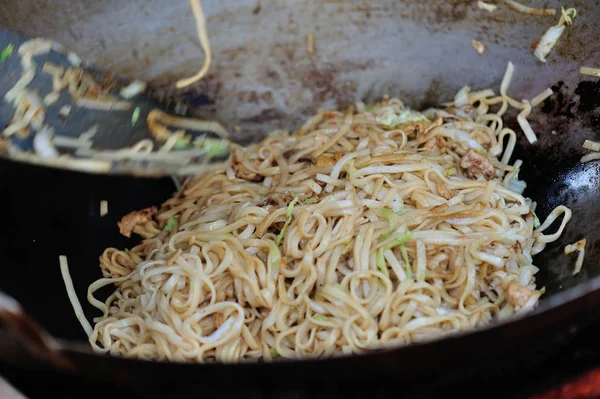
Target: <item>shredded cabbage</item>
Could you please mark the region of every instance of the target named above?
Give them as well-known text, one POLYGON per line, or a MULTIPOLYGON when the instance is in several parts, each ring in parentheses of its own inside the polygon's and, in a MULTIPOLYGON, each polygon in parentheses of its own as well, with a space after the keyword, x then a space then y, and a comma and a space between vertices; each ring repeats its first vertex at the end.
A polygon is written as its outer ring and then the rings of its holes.
POLYGON ((33 146, 36 153, 43 158, 51 158, 58 157, 59 153, 53 143, 53 139, 54 133, 53 129, 47 126, 43 126, 45 127, 37 133, 33 139, 33 146))
POLYGON ((515 178, 511 180, 507 188, 517 193, 522 194, 526 188, 527 187, 526 182, 521 180, 517 180, 515 176, 515 178))
POLYGON ((310 197, 302 201, 300 201, 302 205, 306 205, 311 204, 317 202, 318 199, 313 197, 310 197))
POLYGON ((486 152, 484 148, 475 140, 471 138, 467 132, 458 129, 450 128, 445 127, 441 131, 441 135, 448 137, 455 141, 464 142, 468 144, 472 148, 477 151, 482 151, 486 152))
POLYGON ((401 253, 403 258, 405 262, 406 273, 407 273, 408 278, 412 278, 412 271, 408 257, 408 255, 407 250, 404 244, 401 244, 400 247, 401 253))
POLYGON ((393 217, 394 213, 389 209, 385 208, 381 210, 381 215, 388 220, 390 230, 394 231, 397 227, 397 224, 393 217))
POLYGON ((384 249, 380 248, 377 253, 376 258, 376 265, 384 275, 388 276, 388 271, 385 262, 384 253, 383 255, 384 249))
POLYGON ((561 6, 561 16, 557 24, 548 28, 540 40, 533 54, 542 62, 546 62, 546 57, 555 45, 563 33, 566 26, 572 25, 572 20, 576 15, 576 8, 570 8, 566 10, 561 6))
POLYGON ((393 242, 385 246, 385 250, 393 248, 397 246, 403 245, 407 242, 412 239, 413 235, 412 232, 409 231, 397 237, 396 238, 393 242))
POLYGON ((381 216, 387 219, 389 224, 389 231, 381 237, 385 240, 390 237, 390 235, 394 233, 398 227, 396 220, 394 218, 394 214, 401 215, 405 212, 401 210, 397 212, 393 212, 392 210, 385 208, 381 210, 381 216))
POLYGON ((218 139, 204 138, 201 143, 200 148, 206 151, 207 155, 210 157, 221 157, 227 154, 227 142, 223 140, 218 139))
POLYGON ((139 80, 135 80, 125 87, 121 89, 120 93, 121 97, 122 97, 126 99, 130 99, 134 97, 138 94, 144 91, 146 87, 146 83, 139 80))
POLYGON ((269 256, 271 259, 270 266, 271 264, 272 272, 273 276, 279 275, 278 274, 282 259, 281 257, 281 253, 278 248, 273 242, 269 241, 269 256))
POLYGON ((532 213, 535 219, 534 220, 534 225, 533 223, 534 228, 538 228, 541 224, 541 223, 535 211, 531 210, 532 213))
POLYGON ((471 90, 471 86, 464 86, 457 92, 454 98, 454 105, 458 107, 463 106, 469 104, 468 98, 468 94, 469 94, 471 90))
POLYGON ((402 215, 405 213, 403 209, 403 205, 404 205, 402 197, 398 196, 395 196, 392 200, 392 211, 398 215, 402 215))
POLYGON ((188 139, 182 138, 176 141, 173 146, 173 149, 177 150, 181 150, 193 148, 193 144, 190 143, 188 139))
POLYGON ((388 128, 393 128, 401 124, 408 123, 423 122, 427 122, 429 121, 424 115, 419 112, 408 109, 404 110, 399 114, 396 114, 391 108, 387 108, 387 109, 383 115, 377 117, 376 120, 378 124, 388 128))
POLYGON ((292 212, 295 205, 299 200, 299 197, 296 196, 292 201, 287 207, 286 211, 286 215, 287 219, 283 227, 278 235, 275 240, 276 245, 280 245, 280 244, 284 237, 285 232, 287 228, 291 222, 292 216, 292 212))
POLYGON ((163 231, 167 231, 169 232, 173 230, 177 225, 177 219, 176 221, 175 217, 170 217, 167 222, 164 228, 163 227, 163 231))

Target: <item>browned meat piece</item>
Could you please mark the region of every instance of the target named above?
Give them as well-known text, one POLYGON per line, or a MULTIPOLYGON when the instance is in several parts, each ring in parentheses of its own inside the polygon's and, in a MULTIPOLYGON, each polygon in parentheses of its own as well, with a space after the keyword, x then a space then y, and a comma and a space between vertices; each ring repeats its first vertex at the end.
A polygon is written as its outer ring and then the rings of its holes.
POLYGON ((416 135, 420 135, 425 130, 422 122, 409 122, 408 123, 404 123, 399 126, 398 127, 404 131, 408 136, 416 135))
POLYGON ((527 302, 533 294, 534 291, 522 286, 515 281, 511 281, 507 289, 507 296, 509 303, 514 307, 515 311, 519 311, 527 302))
POLYGON ((268 193, 265 199, 265 204, 281 206, 287 206, 296 196, 294 193, 288 190, 284 190, 278 191, 268 193))
POLYGON ((322 167, 335 165, 343 155, 343 153, 339 152, 336 153, 332 155, 326 154, 320 156, 315 159, 313 163, 318 167, 322 167))
POLYGON ((129 238, 134 229, 138 225, 143 224, 151 220, 152 216, 157 213, 157 209, 154 205, 153 207, 146 208, 138 211, 134 211, 122 217, 121 221, 118 222, 118 226, 122 235, 129 238))
POLYGON ((454 196, 446 187, 442 182, 438 182, 440 183, 437 183, 437 188, 439 195, 448 200, 449 199, 453 198, 454 196))
POLYGON ((423 148, 430 150, 441 150, 447 148, 447 143, 445 139, 441 136, 435 136, 429 140, 424 144, 423 148))
POLYGON ((484 156, 472 149, 470 149, 465 156, 461 159, 460 166, 463 168, 467 169, 467 176, 471 178, 476 178, 482 175, 482 174, 490 178, 494 173, 495 169, 489 160, 484 156))
POLYGON ((264 176, 257 174, 259 173, 254 172, 243 165, 242 160, 243 162, 243 156, 237 151, 233 154, 232 161, 232 168, 238 178, 253 182, 259 182, 263 180, 264 176))
POLYGON ((259 174, 252 171, 246 167, 241 163, 233 163, 232 167, 237 177, 248 181, 255 182, 259 182, 263 180, 263 176, 259 175, 259 174))

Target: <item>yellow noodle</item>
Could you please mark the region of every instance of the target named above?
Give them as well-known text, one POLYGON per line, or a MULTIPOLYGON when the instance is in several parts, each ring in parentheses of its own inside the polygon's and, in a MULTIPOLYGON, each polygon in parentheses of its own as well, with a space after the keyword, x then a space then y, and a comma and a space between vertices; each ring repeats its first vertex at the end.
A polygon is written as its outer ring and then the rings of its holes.
POLYGON ((489 90, 470 93, 460 104, 430 111, 429 118, 388 124, 383 117, 407 115, 402 101, 390 98, 371 105, 360 104, 345 111, 321 111, 293 134, 278 132, 247 148, 234 147, 226 165, 187 180, 176 195, 164 203, 155 218, 133 229, 145 239, 129 251, 108 248, 100 258, 103 278, 90 286, 88 300, 101 311, 89 339, 95 351, 143 359, 201 362, 235 362, 260 359, 325 357, 363 352, 391 345, 405 345, 475 328, 533 309, 544 290, 537 290, 532 257, 560 236, 572 213, 564 206, 557 207, 540 227, 535 229, 532 202, 509 187, 522 163, 508 164, 516 141, 515 132, 503 127, 502 115, 509 105, 528 113, 532 105, 516 101, 506 94, 512 69, 510 65, 498 98, 489 90), (96 290, 112 283, 117 288, 103 303, 93 297, 96 290), (542 232, 562 216, 558 232, 546 235, 542 232))

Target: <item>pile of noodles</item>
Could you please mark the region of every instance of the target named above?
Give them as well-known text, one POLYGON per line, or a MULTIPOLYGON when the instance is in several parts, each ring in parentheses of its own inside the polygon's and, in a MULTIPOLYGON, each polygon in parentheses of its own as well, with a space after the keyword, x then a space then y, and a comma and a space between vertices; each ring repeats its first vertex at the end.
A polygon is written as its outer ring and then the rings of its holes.
POLYGON ((403 345, 471 329, 533 309, 544 290, 536 285, 533 257, 560 236, 572 212, 559 205, 540 226, 532 201, 521 194, 526 184, 517 178, 521 160, 508 164, 517 138, 514 131, 504 126, 502 117, 509 106, 522 109, 520 124, 545 94, 528 101, 517 101, 506 94, 513 67, 510 63, 499 96, 493 90, 473 91, 465 86, 451 103, 421 113, 407 109, 399 99, 387 99, 372 105, 359 104, 344 111, 321 111, 294 133, 275 132, 256 145, 235 149, 225 165, 213 172, 190 178, 175 196, 164 203, 154 216, 152 209, 127 215, 144 242, 130 250, 106 249, 99 260, 104 277, 90 285, 87 299, 103 313, 90 325, 76 308, 94 351, 136 358, 196 362, 319 357, 358 353, 391 345, 403 345), (103 302, 92 297, 95 291, 110 284, 117 289, 103 302), (562 215, 561 224, 553 235, 543 232, 562 215))

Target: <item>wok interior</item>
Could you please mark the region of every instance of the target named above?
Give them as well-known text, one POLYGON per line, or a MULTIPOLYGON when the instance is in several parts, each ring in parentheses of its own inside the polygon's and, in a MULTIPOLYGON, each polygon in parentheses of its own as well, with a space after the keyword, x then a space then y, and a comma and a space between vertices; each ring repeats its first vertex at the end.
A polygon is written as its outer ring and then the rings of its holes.
MULTIPOLYGON (((58 268, 58 255, 67 255, 75 288, 88 318, 97 317, 99 312, 85 301, 88 285, 101 276, 97 258, 107 246, 131 249, 140 238, 127 239, 119 234, 116 224, 122 215, 132 210, 160 204, 174 194, 175 188, 171 179, 138 179, 126 177, 91 175, 2 161, 0 165, 0 202, 6 211, 5 225, 0 242, 0 260, 5 268, 5 275, 0 281, 0 289, 19 300, 27 311, 56 337, 83 341, 85 336, 71 309, 58 268), (108 200, 109 215, 100 217, 100 200, 108 200)), ((534 257, 534 264, 540 268, 538 275, 539 286, 545 286, 547 290, 541 301, 561 291, 586 281, 600 274, 597 249, 594 245, 598 232, 593 221, 600 213, 599 191, 600 167, 596 164, 579 164, 577 159, 565 159, 552 168, 544 168, 547 162, 543 156, 526 157, 522 176, 529 184, 525 194, 538 203, 537 213, 542 221, 558 204, 564 204, 573 210, 573 217, 559 240, 551 244, 540 254, 534 257), (583 268, 577 276, 572 276, 575 258, 563 253, 564 246, 585 237, 589 243, 583 268)), ((96 295, 100 298, 106 297, 114 288, 108 287, 96 295)), ((525 151, 521 146, 517 155, 525 151)))
MULTIPOLYGON (((574 215, 561 238, 533 260, 540 269, 537 282, 548 290, 541 300, 599 275, 596 220, 600 215, 598 196, 600 169, 596 164, 579 164, 583 139, 595 139, 600 128, 597 106, 600 93, 598 84, 588 82, 591 92, 584 96, 578 66, 594 61, 594 42, 585 49, 572 45, 594 29, 588 25, 600 12, 583 4, 576 25, 546 65, 539 65, 529 47, 553 21, 548 18, 520 16, 504 9, 490 15, 457 1, 414 3, 383 2, 372 10, 352 5, 325 6, 308 16, 305 4, 288 10, 266 0, 255 15, 255 2, 244 1, 218 9, 207 8, 212 42, 218 57, 212 74, 193 91, 169 93, 190 106, 192 113, 220 118, 229 127, 239 124, 243 131, 234 138, 250 142, 274 127, 293 128, 320 106, 345 106, 357 100, 374 100, 386 93, 403 98, 414 108, 423 108, 448 100, 461 85, 470 84, 475 89, 490 87, 497 91, 506 62, 513 61, 517 67, 511 93, 528 99, 550 85, 557 92, 529 118, 540 139, 533 147, 522 136, 514 158, 524 159, 521 176, 529 185, 525 193, 538 203, 538 215, 542 219, 559 203, 572 208, 574 215), (563 255, 564 246, 585 237, 589 241, 582 273, 572 277, 575 255, 563 255), (317 54, 313 60, 306 57, 303 38, 308 30, 316 33, 317 54), (289 18, 296 19, 296 32, 268 35, 289 18), (469 43, 475 37, 489 44, 487 56, 478 56, 469 43), (271 21, 260 34, 254 27, 261 20, 271 21), (218 26, 236 26, 236 36, 218 26), (242 48, 236 56, 231 53, 237 46, 242 48), (259 42, 259 52, 250 51, 259 42), (217 23, 210 15, 221 17, 217 23)), ((0 288, 20 301, 28 312, 57 337, 84 341, 84 335, 71 309, 58 268, 58 255, 68 255, 75 287, 88 318, 98 314, 85 299, 88 285, 100 276, 98 257, 106 247, 131 248, 138 241, 120 236, 115 222, 126 212, 162 203, 175 192, 171 179, 154 180, 88 175, 4 162, 0 163, 0 202, 6 211, 6 227, 2 230, 0 253, 5 275, 0 281, 0 288), (109 200, 109 214, 103 218, 99 214, 100 200, 109 200)), ((150 43, 144 54, 155 53, 152 65, 136 63, 137 70, 123 61, 111 62, 117 51, 128 53, 139 50, 113 40, 110 50, 98 51, 98 47, 85 47, 85 40, 73 40, 55 21, 66 23, 59 9, 54 16, 19 12, 4 22, 8 27, 32 35, 42 34, 72 47, 85 58, 126 75, 153 79, 158 87, 169 81, 167 68, 182 76, 197 66, 197 48, 182 50, 181 63, 166 68, 160 57, 169 58, 161 46, 174 40, 170 36, 150 43)), ((70 17, 89 21, 85 32, 106 30, 73 10, 70 17)), ((26 9, 29 2, 6 1, 0 7, 26 9)), ((136 24, 128 24, 135 28, 121 34, 132 36, 146 34, 148 29, 135 33, 136 24)), ((164 7, 167 1, 155 0, 148 7, 164 7)), ((117 24, 120 17, 117 11, 111 23, 117 24)), ((139 6, 142 2, 132 1, 127 7, 139 6)))

